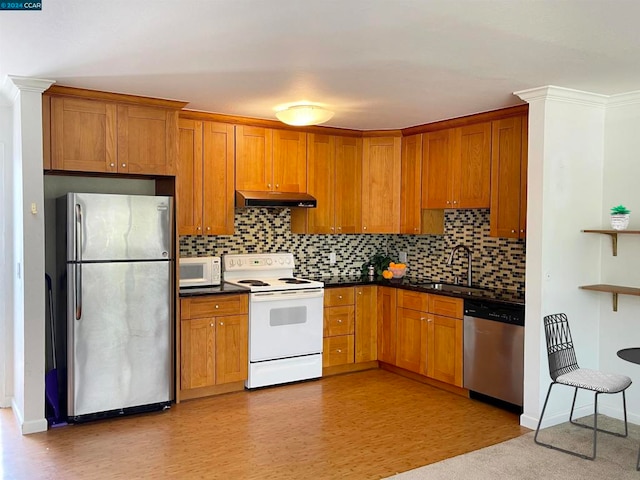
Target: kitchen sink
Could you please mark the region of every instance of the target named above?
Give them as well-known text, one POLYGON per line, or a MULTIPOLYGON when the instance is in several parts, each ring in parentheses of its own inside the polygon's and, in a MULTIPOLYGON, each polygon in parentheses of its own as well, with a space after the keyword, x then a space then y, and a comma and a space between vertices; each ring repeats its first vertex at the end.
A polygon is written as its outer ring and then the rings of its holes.
POLYGON ((414 286, 422 288, 447 292, 472 296, 477 295, 481 295, 486 292, 486 289, 477 287, 472 287, 464 285, 457 284, 437 283, 421 283, 419 284, 415 284, 414 286))

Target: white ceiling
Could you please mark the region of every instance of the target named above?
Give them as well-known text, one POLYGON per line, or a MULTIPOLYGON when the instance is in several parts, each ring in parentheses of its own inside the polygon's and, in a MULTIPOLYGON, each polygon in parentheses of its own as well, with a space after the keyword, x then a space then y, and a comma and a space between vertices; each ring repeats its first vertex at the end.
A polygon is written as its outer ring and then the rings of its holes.
POLYGON ((324 104, 337 113, 326 125, 367 130, 401 128, 522 103, 512 92, 550 84, 608 95, 640 89, 640 0, 122 0, 42 0, 42 11, 0 11, 0 78, 7 74, 51 79, 63 85, 189 101, 187 108, 221 113, 273 119, 276 105, 304 100, 324 104))

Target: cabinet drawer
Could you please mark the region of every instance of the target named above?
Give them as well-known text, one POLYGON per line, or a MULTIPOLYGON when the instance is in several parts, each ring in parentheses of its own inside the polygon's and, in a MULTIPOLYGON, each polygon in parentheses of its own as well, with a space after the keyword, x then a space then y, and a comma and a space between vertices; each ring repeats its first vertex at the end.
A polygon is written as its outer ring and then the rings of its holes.
POLYGON ((248 296, 244 294, 238 295, 215 295, 189 298, 181 300, 181 319, 188 319, 199 318, 223 315, 239 315, 248 313, 248 296))
POLYGON ((355 309, 353 305, 346 305, 348 306, 328 307, 324 308, 324 323, 323 336, 326 337, 341 335, 348 335, 354 333, 354 329, 355 309))
POLYGON ((354 335, 341 335, 343 336, 328 337, 323 339, 323 367, 329 367, 339 365, 354 363, 354 335))
POLYGON ((431 295, 429 295, 429 307, 428 312, 444 316, 463 319, 463 300, 455 298, 436 295, 431 295))
POLYGON ((429 294, 406 290, 398 289, 397 294, 397 308, 404 308, 426 312, 429 307, 429 294))
POLYGON ((324 294, 324 307, 339 306, 354 304, 355 299, 354 294, 354 287, 342 287, 340 288, 333 288, 325 289, 324 294))

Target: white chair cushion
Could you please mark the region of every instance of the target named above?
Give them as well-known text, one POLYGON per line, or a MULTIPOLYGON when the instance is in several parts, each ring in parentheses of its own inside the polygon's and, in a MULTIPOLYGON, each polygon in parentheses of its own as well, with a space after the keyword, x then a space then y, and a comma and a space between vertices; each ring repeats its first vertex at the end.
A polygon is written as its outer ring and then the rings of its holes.
POLYGON ((627 388, 631 383, 631 379, 624 375, 608 373, 596 370, 580 368, 557 377, 556 382, 567 385, 604 393, 617 393, 627 388))

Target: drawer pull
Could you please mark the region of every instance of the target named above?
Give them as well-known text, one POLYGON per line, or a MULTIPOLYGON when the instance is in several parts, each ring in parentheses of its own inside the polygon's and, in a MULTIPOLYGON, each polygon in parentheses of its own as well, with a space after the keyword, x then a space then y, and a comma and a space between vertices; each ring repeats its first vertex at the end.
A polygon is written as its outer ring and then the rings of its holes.
POLYGON ((338 299, 339 298, 341 300, 343 298, 342 295, 339 295, 338 299))
POLYGON ((219 309, 219 305, 217 303, 215 306, 216 309, 219 309))
POLYGON ((338 319, 337 322, 338 323, 342 323, 342 319, 338 319))
POLYGON ((342 350, 341 349, 337 349, 337 353, 342 353, 342 350))

